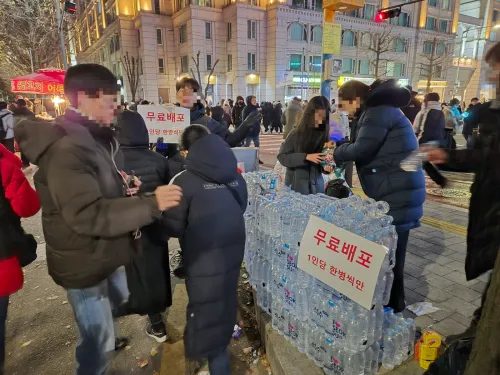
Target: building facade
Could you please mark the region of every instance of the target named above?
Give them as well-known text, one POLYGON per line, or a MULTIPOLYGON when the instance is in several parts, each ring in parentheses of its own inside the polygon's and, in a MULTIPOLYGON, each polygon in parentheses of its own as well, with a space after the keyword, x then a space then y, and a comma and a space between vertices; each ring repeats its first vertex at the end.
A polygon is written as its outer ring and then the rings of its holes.
MULTIPOLYGON (((124 85, 123 96, 126 101, 132 101, 132 89, 130 85, 130 61, 137 62, 137 68, 132 73, 140 76, 135 99, 170 102, 175 101, 175 81, 188 74, 202 81, 209 102, 216 103, 225 98, 234 98, 238 95, 255 95, 259 101, 287 100, 295 95, 306 99, 319 94, 322 77, 322 0, 79 0, 77 4, 78 25, 72 33, 68 33, 68 60, 100 63, 109 67, 124 85)), ((339 85, 354 78, 370 83, 377 78, 394 78, 422 93, 429 90, 438 92, 445 100, 451 97, 456 80, 452 70, 459 16, 460 0, 428 0, 414 5, 386 0, 379 1, 367 0, 364 8, 347 14, 337 13, 335 22, 342 25, 340 56, 335 56, 329 74, 332 81, 332 97, 336 97, 339 85), (402 12, 398 17, 384 23, 373 22, 377 9, 396 4, 402 4, 402 12)))

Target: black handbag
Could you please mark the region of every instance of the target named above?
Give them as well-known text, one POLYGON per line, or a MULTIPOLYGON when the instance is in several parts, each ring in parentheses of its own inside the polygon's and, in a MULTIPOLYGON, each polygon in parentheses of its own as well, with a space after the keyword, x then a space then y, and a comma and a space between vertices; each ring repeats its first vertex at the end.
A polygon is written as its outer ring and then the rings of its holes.
POLYGON ((22 236, 22 240, 19 246, 18 254, 17 254, 19 262, 21 267, 25 267, 33 262, 37 259, 37 243, 33 235, 29 234, 25 234, 22 236))

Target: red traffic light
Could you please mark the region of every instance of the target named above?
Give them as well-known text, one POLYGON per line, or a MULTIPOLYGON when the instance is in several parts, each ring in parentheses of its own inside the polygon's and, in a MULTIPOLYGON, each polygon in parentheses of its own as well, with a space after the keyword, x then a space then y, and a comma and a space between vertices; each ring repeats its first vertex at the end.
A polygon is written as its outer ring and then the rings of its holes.
POLYGON ((401 8, 398 8, 394 9, 384 10, 377 12, 377 13, 375 17, 375 22, 382 22, 387 19, 394 18, 399 16, 401 12, 401 8))

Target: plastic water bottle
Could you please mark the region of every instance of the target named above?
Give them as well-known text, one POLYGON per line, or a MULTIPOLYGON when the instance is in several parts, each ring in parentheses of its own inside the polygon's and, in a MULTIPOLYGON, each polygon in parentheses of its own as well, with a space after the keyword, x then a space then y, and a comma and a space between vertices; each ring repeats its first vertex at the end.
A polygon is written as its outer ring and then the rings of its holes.
POLYGON ((375 309, 376 317, 374 340, 377 341, 381 340, 383 335, 384 321, 384 307, 380 307, 375 309))
POLYGON ((392 329, 387 329, 384 333, 383 344, 383 348, 382 365, 385 369, 392 370, 395 366, 394 360, 395 350, 395 337, 394 339, 395 334, 392 329))
POLYGON ((372 367, 373 353, 374 355, 373 350, 371 346, 366 349, 365 354, 364 371, 364 375, 371 375, 372 367))
POLYGON ((383 301, 382 303, 384 306, 388 304, 390 299, 391 292, 394 279, 394 274, 392 270, 391 270, 385 274, 386 278, 385 291, 384 289, 383 296, 383 301))
POLYGON ((361 352, 353 353, 346 352, 344 360, 345 360, 345 364, 344 375, 364 375, 365 356, 365 352, 361 352))
POLYGON ((371 347, 372 352, 371 371, 369 374, 375 374, 378 372, 379 362, 380 348, 380 344, 376 341, 371 347))
POLYGON ((281 334, 283 334, 284 330, 284 325, 283 327, 284 322, 283 307, 283 303, 280 299, 276 297, 277 298, 273 298, 272 305, 272 327, 281 334))
POLYGON ((409 318, 407 319, 408 327, 409 339, 409 343, 408 352, 409 356, 413 356, 414 352, 415 342, 415 336, 416 330, 415 325, 413 319, 409 318))
POLYGON ((290 340, 290 315, 291 317, 290 309, 286 307, 284 307, 283 310, 283 324, 282 322, 283 329, 282 333, 287 340, 290 340))
POLYGON ((310 330, 310 326, 308 322, 309 321, 300 321, 299 319, 298 323, 299 325, 297 331, 298 332, 296 348, 301 352, 304 353, 308 347, 308 341, 310 330))
POLYGON ((323 363, 326 351, 326 334, 324 330, 320 326, 317 331, 316 340, 316 350, 314 358, 315 363, 319 366, 321 367, 323 363))
POLYGON ((394 364, 395 366, 399 366, 403 361, 404 360, 403 355, 403 333, 401 327, 402 326, 396 326, 394 330, 394 364))
POLYGON ((318 326, 317 326, 314 322, 310 324, 310 329, 308 337, 307 355, 311 360, 315 359, 318 346, 319 346, 317 341, 318 339, 318 335, 320 329, 322 329, 318 326))
POLYGON ((401 329, 403 338, 403 341, 400 349, 401 351, 402 360, 403 362, 407 359, 409 355, 408 351, 409 345, 409 335, 410 335, 408 323, 405 319, 400 324, 401 329))

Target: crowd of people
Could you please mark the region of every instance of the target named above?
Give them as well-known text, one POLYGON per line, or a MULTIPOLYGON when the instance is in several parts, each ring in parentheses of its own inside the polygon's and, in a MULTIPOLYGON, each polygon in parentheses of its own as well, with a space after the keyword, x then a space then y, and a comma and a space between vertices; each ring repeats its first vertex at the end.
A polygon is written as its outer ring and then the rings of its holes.
MULTIPOLYGON (((479 346, 496 336, 499 304, 500 264, 496 257, 500 243, 498 224, 500 176, 496 159, 499 149, 499 100, 479 104, 476 97, 464 113, 457 98, 444 105, 437 93, 427 93, 421 104, 411 87, 401 87, 393 80, 377 81, 370 85, 354 80, 344 83, 338 91, 338 103, 318 95, 305 102, 295 96, 283 109, 281 102, 257 104, 256 96, 223 100, 219 105, 207 107, 200 97, 200 84, 189 76, 176 82, 176 105, 190 110, 190 125, 184 130, 178 144, 156 144, 156 152, 151 149, 146 123, 134 107, 118 108, 116 78, 107 68, 94 64, 79 64, 68 69, 63 87, 70 106, 55 122, 38 119, 26 100, 20 97, 10 111, 6 102, 0 102, 0 192, 0 238, 3 242, 0 248, 0 375, 5 362, 5 326, 10 295, 23 288, 22 268, 36 259, 36 240, 22 229, 20 218, 35 215, 41 206, 49 275, 66 291, 80 334, 76 351, 77 375, 106 374, 112 352, 128 346, 128 339, 115 336, 113 318, 131 314, 148 315, 147 334, 161 343, 169 336, 161 314, 172 304, 168 243, 169 238, 178 238, 183 252, 175 274, 185 278, 189 300, 184 340, 188 374, 195 374, 206 358, 212 375, 230 375, 228 348, 237 314, 237 286, 245 245, 244 213, 247 205, 247 190, 230 147, 260 145, 259 137, 262 131, 284 133, 284 141, 276 158, 286 169, 285 184, 301 194, 325 193, 325 175, 333 173, 333 167, 325 162, 324 146, 333 144, 335 165, 344 165, 347 182, 354 164, 364 193, 375 200, 388 202, 398 236, 394 280, 388 306, 399 312, 405 310, 404 265, 410 231, 419 226, 426 196, 424 170, 443 187, 447 183, 437 167, 476 173, 472 188, 465 268, 468 281, 494 268, 490 289, 483 294, 483 302, 465 335, 478 334, 469 366, 472 374, 489 374, 498 369, 498 357, 494 352, 479 366, 479 346), (410 172, 402 169, 400 163, 419 148, 428 156, 422 167, 410 172), (22 171, 31 164, 38 165, 33 190, 22 171), (458 150, 454 136, 462 131, 468 147, 458 150), (14 137, 20 146, 22 161, 14 153, 14 137)), ((500 42, 486 54, 492 82, 500 86, 500 42)))

